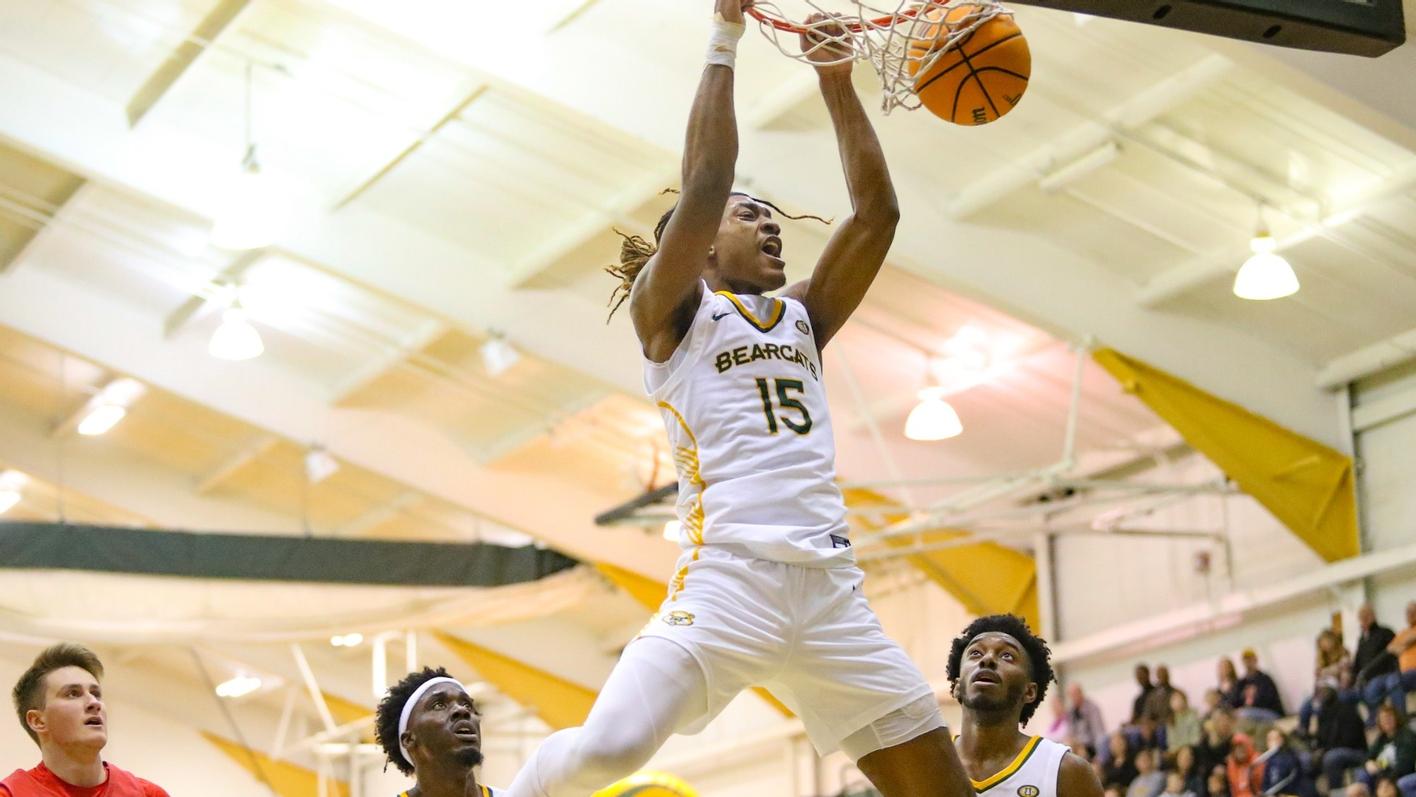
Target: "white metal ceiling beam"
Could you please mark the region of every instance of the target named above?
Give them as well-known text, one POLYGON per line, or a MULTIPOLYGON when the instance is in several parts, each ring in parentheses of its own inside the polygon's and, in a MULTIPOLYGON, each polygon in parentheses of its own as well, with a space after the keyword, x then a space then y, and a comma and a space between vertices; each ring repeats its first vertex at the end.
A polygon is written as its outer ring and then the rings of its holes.
POLYGON ((195 489, 198 494, 205 495, 213 491, 234 475, 266 454, 279 443, 279 438, 272 435, 262 435, 250 444, 246 445, 203 475, 198 478, 195 489))
POLYGON ((1128 130, 1138 128, 1188 99, 1227 73, 1233 64, 1222 56, 1210 56, 1134 95, 1103 116, 1100 121, 1087 123, 1059 136, 1056 140, 1019 159, 1012 165, 974 181, 954 198, 949 207, 949 215, 955 219, 965 219, 977 214, 1016 191, 1032 185, 1075 160, 1104 146, 1114 138, 1113 129, 1128 130))
POLYGON ((177 46, 161 66, 156 69, 130 99, 125 109, 129 126, 136 126, 143 118, 201 58, 217 38, 236 23, 239 17, 254 4, 250 0, 221 0, 177 46))
MULTIPOLYGON (((477 253, 354 203, 335 213, 307 207, 278 246, 284 252, 449 319, 466 319, 480 329, 502 329, 520 348, 550 362, 571 368, 635 396, 641 392, 637 347, 628 324, 605 325, 602 303, 558 291, 515 291, 500 277, 506 265, 482 259, 477 253), (556 329, 575 329, 576 334, 546 335, 551 319, 556 329), (624 357, 607 357, 605 352, 625 352, 624 357)), ((0 134, 53 161, 70 164, 89 178, 177 207, 211 213, 208 183, 222 175, 208 152, 147 149, 129 130, 118 105, 0 53, 0 82, 7 86, 6 103, 0 103, 0 134), (85 120, 85 124, 55 124, 54 107, 65 107, 67 118, 85 120)))
POLYGON ((1324 366, 1317 376, 1316 384, 1323 389, 1335 389, 1386 369, 1393 368, 1416 359, 1416 327, 1386 339, 1333 359, 1324 366))
MULTIPOLYGON (((675 165, 654 173, 650 178, 632 185, 616 194, 606 202, 604 207, 587 213, 554 238, 531 252, 507 271, 506 281, 513 288, 523 288, 560 260, 580 250, 612 226, 616 226, 634 234, 647 234, 652 233, 628 217, 629 213, 653 199, 666 188, 678 182, 679 168, 675 165)), ((614 253, 606 253, 605 260, 610 259, 614 253)))
POLYGON ((387 503, 373 508, 333 530, 330 536, 347 538, 364 536, 368 532, 423 503, 426 498, 415 491, 408 491, 400 494, 387 503))
POLYGON ((396 345, 359 368, 339 383, 331 392, 330 403, 340 404, 403 364, 414 355, 453 330, 448 324, 439 319, 429 319, 396 345))
POLYGON ((102 294, 49 274, 43 267, 25 270, 8 278, 7 290, 0 291, 0 316, 14 329, 95 362, 105 363, 135 378, 288 439, 307 439, 317 432, 330 453, 347 462, 445 500, 511 528, 524 531, 572 556, 592 561, 604 561, 657 577, 670 569, 677 550, 671 544, 647 546, 635 535, 595 527, 592 517, 603 508, 607 498, 589 490, 575 479, 548 472, 526 474, 481 467, 461 446, 414 418, 391 412, 331 407, 302 375, 285 370, 269 356, 234 365, 207 356, 204 342, 181 337, 164 342, 142 315, 102 294), (85 319, 81 326, 69 322, 74 316, 85 319))
POLYGON ((54 439, 48 436, 49 419, 28 414, 13 405, 0 412, 0 456, 7 465, 40 479, 150 520, 164 527, 216 531, 248 531, 260 533, 293 533, 299 531, 299 519, 262 509, 238 500, 195 494, 188 474, 176 472, 131 455, 118 446, 105 444, 103 437, 82 441, 54 439))
MULTIPOLYGON (((207 289, 214 292, 218 286, 232 287, 237 285, 242 275, 266 255, 267 250, 263 248, 245 251, 234 257, 229 264, 210 280, 207 289)), ((163 323, 164 336, 169 338, 175 335, 197 316, 200 311, 211 301, 208 295, 194 294, 166 316, 163 323)))
POLYGON ((0 212, 7 212, 24 219, 25 226, 31 227, 34 231, 18 250, 13 253, 8 259, 0 260, 0 275, 3 275, 24 261, 28 253, 40 245, 44 238, 53 234, 54 228, 60 224, 66 209, 79 202, 89 185, 88 181, 76 176, 71 186, 64 189, 60 195, 52 197, 54 203, 41 210, 27 207, 11 198, 0 196, 0 212))
MULTIPOLYGON (((1135 299, 1138 304, 1147 308, 1159 307, 1212 280, 1234 273, 1250 254, 1246 242, 1193 260, 1156 275, 1137 292, 1135 299)), ((1277 251, 1282 251, 1325 233, 1328 228, 1340 225, 1364 213, 1376 204, 1416 190, 1416 161, 1362 192, 1327 210, 1322 220, 1302 227, 1276 239, 1277 251)))

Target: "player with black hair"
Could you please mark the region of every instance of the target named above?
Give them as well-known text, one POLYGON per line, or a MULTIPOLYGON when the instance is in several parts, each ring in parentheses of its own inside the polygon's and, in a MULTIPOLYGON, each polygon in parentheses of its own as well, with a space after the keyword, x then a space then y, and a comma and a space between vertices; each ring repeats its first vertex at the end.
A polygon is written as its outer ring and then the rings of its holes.
POLYGON ((884 154, 852 82, 850 53, 805 33, 800 45, 813 65, 835 138, 852 211, 837 224, 808 278, 788 286, 780 208, 732 188, 739 147, 733 92, 736 46, 745 29, 742 0, 717 0, 705 65, 689 116, 679 201, 656 227, 652 240, 628 235, 621 245, 612 305, 624 301, 638 340, 646 391, 662 415, 678 474, 679 562, 658 613, 625 650, 582 726, 560 730, 545 740, 507 789, 511 797, 583 797, 644 765, 672 734, 697 734, 745 688, 763 686, 798 716, 817 753, 845 752, 884 797, 970 797, 971 791, 930 686, 902 647, 886 636, 861 589, 864 576, 853 556, 843 496, 837 484, 834 445, 822 353, 861 303, 886 258, 901 213, 884 154))
POLYGON ((390 763, 405 774, 415 778, 417 784, 399 797, 500 797, 500 793, 476 782, 476 767, 482 763, 480 717, 475 702, 465 687, 442 668, 426 668, 411 673, 389 689, 377 707, 375 734, 390 763))
POLYGON ((978 617, 952 642, 947 671, 952 693, 963 707, 963 723, 956 747, 979 797, 1093 797, 1104 794, 1100 783, 1090 765, 1062 744, 1022 733, 1021 728, 1031 719, 1054 677, 1047 642, 1031 632, 1025 620, 1011 614, 978 617))

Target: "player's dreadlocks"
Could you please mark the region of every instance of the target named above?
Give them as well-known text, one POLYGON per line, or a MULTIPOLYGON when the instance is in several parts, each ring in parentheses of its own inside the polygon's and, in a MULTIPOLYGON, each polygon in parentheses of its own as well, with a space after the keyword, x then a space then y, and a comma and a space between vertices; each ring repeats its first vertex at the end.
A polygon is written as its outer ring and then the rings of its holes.
MULTIPOLYGON (((634 281, 652 256, 656 253, 666 227, 677 205, 662 214, 654 229, 654 241, 650 242, 642 236, 627 234, 615 228, 616 233, 622 238, 619 263, 605 267, 605 271, 620 280, 611 295, 609 302, 611 308, 607 323, 631 293, 634 281)), ((734 191, 729 195, 746 196, 775 211, 782 217, 791 220, 811 219, 829 225, 832 221, 813 215, 793 215, 786 213, 772 203, 752 196, 744 192, 734 191)), ((662 193, 679 193, 674 189, 665 189, 662 193)))
POLYGON ((947 665, 947 676, 952 688, 956 686, 961 673, 962 659, 965 650, 975 638, 985 633, 993 632, 1006 634, 1019 641, 1027 655, 1032 680, 1037 686, 1037 695, 1034 701, 1023 706, 1020 715, 1020 725, 1025 726, 1043 701, 1049 685, 1055 678, 1050 661, 1051 651, 1045 640, 1033 634, 1026 620, 1011 614, 999 614, 978 618, 968 625, 952 642, 947 665))

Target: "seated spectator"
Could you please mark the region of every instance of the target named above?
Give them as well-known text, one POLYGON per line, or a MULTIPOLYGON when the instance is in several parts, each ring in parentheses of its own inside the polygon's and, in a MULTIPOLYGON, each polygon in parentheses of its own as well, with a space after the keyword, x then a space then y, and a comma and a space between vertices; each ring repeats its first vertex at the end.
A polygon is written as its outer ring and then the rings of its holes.
POLYGON ((1138 724, 1145 715, 1145 709, 1146 703, 1154 687, 1151 680, 1150 668, 1145 663, 1138 663, 1134 670, 1134 676, 1140 691, 1134 699, 1131 717, 1129 718, 1128 723, 1133 725, 1138 724))
POLYGON ((1173 774, 1179 775, 1182 779, 1182 786, 1181 791, 1194 794, 1198 797, 1205 797, 1205 785, 1203 776, 1198 764, 1194 746, 1184 746, 1175 751, 1173 774))
POLYGON ((1165 777, 1158 767, 1156 757, 1156 751, 1149 749, 1143 749, 1136 753, 1134 761, 1137 774, 1126 791, 1126 797, 1157 797, 1165 789, 1165 777))
POLYGON ((1357 776, 1371 788, 1377 779, 1385 777, 1393 780, 1401 791, 1416 791, 1416 744, 1416 736, 1406 724, 1400 721, 1395 710, 1390 705, 1384 704, 1378 709, 1377 722, 1378 734, 1368 749, 1363 771, 1357 776))
POLYGON ((1234 734, 1234 717, 1229 709, 1221 707, 1203 724, 1204 736, 1195 751, 1198 765, 1202 771, 1209 772, 1217 768, 1225 768, 1232 746, 1234 734))
POLYGON ((1189 705, 1187 696, 1183 691, 1176 689, 1171 692, 1170 699, 1171 719, 1165 731, 1166 750, 1173 752, 1183 747, 1199 744, 1202 729, 1200 718, 1189 705))
POLYGON ((1364 724, 1355 707, 1339 700, 1335 690, 1325 684, 1317 691, 1317 728, 1312 744, 1312 763, 1314 768, 1320 768, 1330 791, 1342 788, 1347 770, 1361 766, 1366 759, 1366 740, 1364 724))
POLYGON ((1206 785, 1207 797, 1230 797, 1229 792, 1227 770, 1222 766, 1217 766, 1211 772, 1206 781, 1206 785))
POLYGON ((1066 706, 1068 726, 1071 738, 1083 744, 1090 753, 1085 759, 1093 758, 1102 749, 1106 742, 1106 733, 1100 709, 1096 703, 1085 696, 1080 685, 1072 682, 1066 689, 1067 701, 1066 706))
POLYGON ((1173 771, 1166 775, 1166 785, 1162 797, 1199 797, 1198 792, 1187 788, 1185 778, 1177 772, 1173 771))
POLYGON ((1221 657, 1217 663, 1217 671, 1218 680, 1217 689, 1220 695, 1222 705, 1232 708, 1237 708, 1240 704, 1240 692, 1238 675, 1232 660, 1226 657, 1221 657))
POLYGON ((1205 691, 1203 702, 1203 709, 1201 715, 1202 722, 1208 720, 1216 710, 1222 707, 1226 707, 1222 694, 1218 688, 1210 688, 1205 691))
POLYGON ((1157 726, 1156 722, 1149 717, 1142 717, 1140 722, 1130 727, 1126 732, 1127 739, 1133 752, 1141 750, 1155 750, 1161 753, 1165 748, 1164 729, 1157 726))
POLYGON ((1171 685, 1168 667, 1162 664, 1157 666, 1155 673, 1156 682, 1147 697, 1143 710, 1143 716, 1155 722, 1158 727, 1163 727, 1169 724, 1171 717, 1170 699, 1177 690, 1171 685))
POLYGON ((1240 702, 1235 715, 1253 722, 1270 723, 1283 716, 1285 712, 1276 684, 1268 674, 1259 669, 1257 653, 1251 647, 1243 651, 1241 659, 1245 674, 1239 681, 1240 702))
POLYGON ((1099 772, 1103 786, 1117 786, 1126 791, 1137 774, 1133 753, 1123 732, 1118 730, 1109 734, 1107 752, 1099 772))
POLYGON ((1297 752, 1292 748, 1286 735, 1281 730, 1274 728, 1269 731, 1266 738, 1267 748, 1261 759, 1264 765, 1261 789, 1264 795, 1298 795, 1302 797, 1316 797, 1316 788, 1306 774, 1301 760, 1297 752))
POLYGON ((1383 695, 1374 685, 1379 677, 1397 671, 1397 658, 1386 649, 1396 636, 1391 629, 1377 623, 1371 603, 1364 603, 1358 610, 1358 620, 1361 631, 1352 662, 1354 692, 1365 698, 1374 716, 1375 706, 1381 702, 1383 695))
POLYGON ((1387 652, 1397 657, 1397 670, 1372 679, 1369 694, 1375 696, 1379 700, 1385 696, 1401 717, 1406 715, 1406 694, 1408 690, 1416 689, 1416 601, 1411 601, 1406 608, 1406 619, 1409 626, 1398 633, 1387 647, 1387 652))
POLYGON ((1346 649, 1342 646, 1341 639, 1331 628, 1321 630, 1316 641, 1314 691, 1312 696, 1304 700, 1300 707, 1298 730, 1301 736, 1306 737, 1312 734, 1311 721, 1313 713, 1313 700, 1319 685, 1325 683, 1337 686, 1350 671, 1351 658, 1346 649))
POLYGON ((1251 738, 1244 734, 1235 734, 1230 754, 1227 763, 1227 773, 1230 797, 1255 797, 1262 794, 1262 782, 1265 766, 1255 750, 1251 738))
POLYGON ((1375 797, 1401 797, 1400 793, 1395 781, 1390 778, 1382 777, 1377 780, 1374 790, 1375 797))

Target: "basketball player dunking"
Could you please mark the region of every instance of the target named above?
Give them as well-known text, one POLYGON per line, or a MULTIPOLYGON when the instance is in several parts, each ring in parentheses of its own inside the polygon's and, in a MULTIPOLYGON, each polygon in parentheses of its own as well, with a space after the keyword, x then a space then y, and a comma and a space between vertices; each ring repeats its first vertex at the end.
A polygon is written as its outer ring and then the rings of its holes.
MULTIPOLYGON (((628 237, 616 268, 645 359, 646 387, 662 413, 678 467, 682 557, 661 610, 626 649, 582 727, 555 733, 533 755, 509 789, 510 797, 581 797, 641 767, 672 733, 696 733, 746 687, 762 684, 799 715, 821 754, 841 748, 886 797, 964 797, 972 792, 928 684, 901 648, 885 636, 861 593, 862 573, 853 562, 842 496, 834 481, 834 448, 820 353, 857 307, 885 258, 899 215, 882 150, 851 84, 851 64, 816 64, 821 91, 835 129, 853 211, 831 238, 809 279, 770 299, 785 283, 781 230, 769 204, 731 190, 738 145, 733 99, 734 54, 743 26, 742 0, 719 0, 708 58, 689 117, 680 201, 655 228, 655 243, 628 237)), ((819 62, 839 55, 822 51, 819 62)))
POLYGON ((1026 735, 1021 731, 1043 699, 1053 675, 1047 642, 1032 634, 1025 621, 1013 615, 997 615, 976 619, 952 643, 947 671, 952 691, 963 707, 963 721, 957 747, 979 797, 1101 797, 1103 790, 1092 767, 1062 744, 1040 737, 1026 735))

